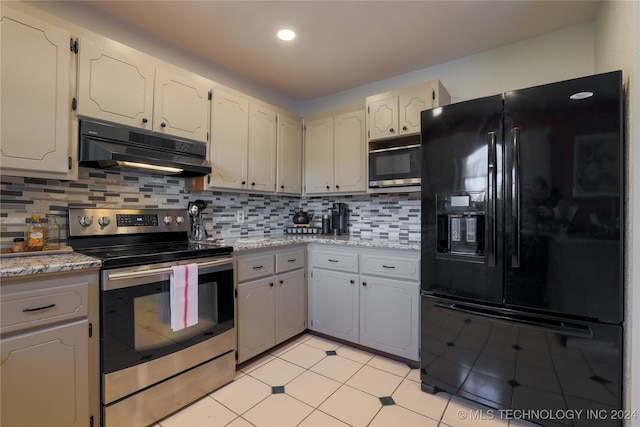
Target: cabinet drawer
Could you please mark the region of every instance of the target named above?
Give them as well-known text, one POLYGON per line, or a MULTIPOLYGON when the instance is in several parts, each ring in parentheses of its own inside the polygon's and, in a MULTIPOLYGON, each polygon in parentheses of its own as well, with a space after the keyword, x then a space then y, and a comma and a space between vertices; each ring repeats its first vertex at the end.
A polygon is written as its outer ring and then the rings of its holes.
POLYGON ((279 273, 301 268, 305 267, 304 266, 304 249, 302 248, 293 250, 280 252, 276 253, 276 273, 279 273))
POLYGON ((420 281, 420 264, 418 259, 405 258, 386 256, 379 256, 367 254, 362 254, 360 259, 361 265, 361 270, 362 274, 366 274, 382 276, 399 279, 420 281))
POLYGON ((336 252, 314 251, 312 253, 312 265, 315 267, 320 267, 357 273, 358 271, 358 254, 354 252, 353 253, 345 252, 336 252))
POLYGON ((275 270, 274 257, 272 251, 267 254, 259 255, 248 257, 242 257, 238 259, 237 268, 237 276, 238 282, 243 282, 252 279, 274 274, 275 270))
POLYGON ((0 315, 1 323, 0 332, 5 333, 53 323, 86 316, 88 312, 88 283, 57 287, 36 291, 18 292, 3 296, 0 302, 0 315))

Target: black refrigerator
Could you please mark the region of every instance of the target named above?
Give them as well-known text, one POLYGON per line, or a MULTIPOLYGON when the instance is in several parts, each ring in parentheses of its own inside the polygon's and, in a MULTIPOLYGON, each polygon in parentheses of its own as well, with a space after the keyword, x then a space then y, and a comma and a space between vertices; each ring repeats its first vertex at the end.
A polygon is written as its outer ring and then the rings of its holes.
POLYGON ((487 406, 496 417, 521 419, 548 426, 618 426, 622 407, 624 208, 623 88, 621 72, 617 71, 503 93, 499 95, 454 104, 422 112, 421 296, 421 390, 432 393, 444 391, 487 406))

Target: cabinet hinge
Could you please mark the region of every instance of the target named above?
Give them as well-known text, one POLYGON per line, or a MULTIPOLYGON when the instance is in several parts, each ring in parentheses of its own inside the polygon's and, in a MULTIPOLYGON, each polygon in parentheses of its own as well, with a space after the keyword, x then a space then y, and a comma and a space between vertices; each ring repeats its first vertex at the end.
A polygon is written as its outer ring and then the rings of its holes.
POLYGON ((68 157, 68 170, 72 170, 73 162, 71 157, 68 157))
POLYGON ((236 299, 238 296, 238 292, 237 288, 235 289, 234 290, 234 295, 236 299))
POLYGON ((209 174, 207 177, 207 181, 210 186, 211 183, 211 177, 209 174))
POLYGON ((78 52, 78 40, 76 39, 71 38, 70 41, 70 51, 77 55, 78 52))
POLYGON ((89 427, 93 427, 94 425, 94 417, 92 416, 90 416, 89 425, 89 427))
POLYGON ((370 106, 367 106, 367 114, 370 114, 370 106))
POLYGON ((77 98, 74 97, 72 100, 72 105, 71 103, 72 111, 76 111, 77 107, 77 98))
POLYGON ((89 338, 91 338, 93 334, 93 328, 92 323, 89 323, 88 330, 89 328, 89 338))
POLYGON ((235 354, 235 359, 237 362, 239 357, 238 356, 238 352, 236 349, 235 354))
POLYGON ((432 90, 432 100, 435 100, 436 98, 435 90, 432 90))
POLYGON ((208 100, 212 100, 213 95, 211 90, 209 90, 208 95, 208 100))

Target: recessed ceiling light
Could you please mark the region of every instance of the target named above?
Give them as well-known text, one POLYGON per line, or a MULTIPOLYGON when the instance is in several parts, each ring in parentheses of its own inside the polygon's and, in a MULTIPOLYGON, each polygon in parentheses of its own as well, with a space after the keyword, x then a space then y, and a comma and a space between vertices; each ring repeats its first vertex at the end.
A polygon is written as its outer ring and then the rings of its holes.
POLYGON ((589 91, 585 91, 583 92, 579 92, 574 94, 570 96, 570 99, 575 100, 579 100, 589 98, 593 96, 595 94, 594 93, 589 91))
POLYGON ((294 39, 296 35, 295 32, 289 29, 283 29, 277 32, 277 34, 280 39, 285 41, 289 41, 294 39))

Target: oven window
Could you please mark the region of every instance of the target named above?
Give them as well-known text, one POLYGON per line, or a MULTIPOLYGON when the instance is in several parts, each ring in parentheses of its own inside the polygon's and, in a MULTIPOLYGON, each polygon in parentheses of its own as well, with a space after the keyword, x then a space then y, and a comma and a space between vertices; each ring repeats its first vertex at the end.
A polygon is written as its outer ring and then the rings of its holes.
POLYGON ((171 330, 170 309, 169 280, 102 292, 102 320, 101 324, 102 336, 102 358, 103 373, 109 373, 164 356, 211 338, 234 327, 233 270, 227 270, 219 272, 199 274, 198 297, 198 311, 199 319, 197 324, 175 332, 171 330))

